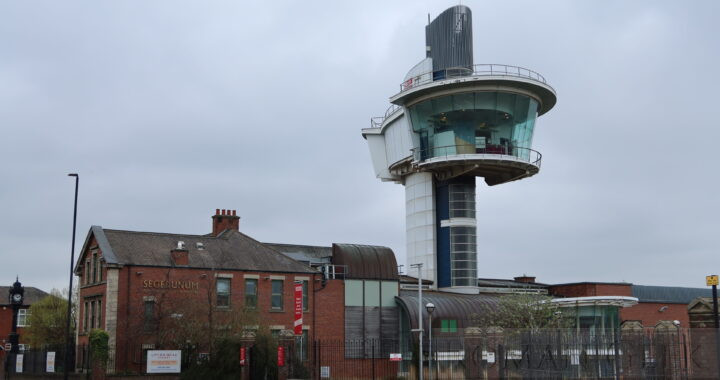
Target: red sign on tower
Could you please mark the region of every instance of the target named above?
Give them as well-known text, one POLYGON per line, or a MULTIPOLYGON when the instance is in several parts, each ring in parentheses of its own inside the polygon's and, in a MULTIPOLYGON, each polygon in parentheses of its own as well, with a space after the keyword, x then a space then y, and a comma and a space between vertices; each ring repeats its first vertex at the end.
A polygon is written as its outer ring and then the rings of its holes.
POLYGON ((278 366, 281 367, 285 365, 285 348, 282 346, 278 346, 278 352, 277 350, 278 358, 278 366))
POLYGON ((241 347, 240 350, 240 365, 243 366, 245 365, 246 361, 246 349, 245 347, 241 347))
POLYGON ((294 323, 294 333, 297 337, 302 335, 303 315, 303 285, 301 281, 296 281, 294 287, 295 320, 294 323))

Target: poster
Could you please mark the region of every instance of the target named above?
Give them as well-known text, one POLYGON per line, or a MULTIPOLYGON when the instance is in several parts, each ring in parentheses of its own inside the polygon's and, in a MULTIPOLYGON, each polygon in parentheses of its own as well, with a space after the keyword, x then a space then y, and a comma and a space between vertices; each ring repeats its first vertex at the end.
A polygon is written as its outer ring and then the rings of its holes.
POLYGON ((23 370, 24 354, 17 354, 16 359, 16 368, 15 372, 19 373, 23 372, 23 370))
POLYGON ((46 372, 54 373, 55 371, 55 352, 47 352, 46 361, 46 372))
POLYGON ((147 350, 147 373, 181 373, 181 350, 147 350))

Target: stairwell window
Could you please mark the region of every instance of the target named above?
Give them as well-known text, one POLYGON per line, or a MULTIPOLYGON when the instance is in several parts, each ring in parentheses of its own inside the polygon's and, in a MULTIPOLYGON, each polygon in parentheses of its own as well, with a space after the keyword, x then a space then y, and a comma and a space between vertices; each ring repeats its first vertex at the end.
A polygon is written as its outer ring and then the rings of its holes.
POLYGON ((26 327, 30 326, 30 321, 29 321, 31 313, 32 312, 28 309, 19 309, 18 311, 17 324, 18 327, 26 327))

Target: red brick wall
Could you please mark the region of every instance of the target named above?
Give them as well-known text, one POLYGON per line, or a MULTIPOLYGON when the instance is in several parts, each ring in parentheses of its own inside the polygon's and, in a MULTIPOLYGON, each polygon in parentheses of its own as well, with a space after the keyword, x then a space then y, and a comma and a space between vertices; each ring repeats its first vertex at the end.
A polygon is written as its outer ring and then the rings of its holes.
POLYGON ((212 299, 216 274, 232 274, 230 306, 228 312, 243 310, 244 306, 245 274, 258 275, 257 310, 260 324, 268 326, 273 325, 283 325, 285 329, 292 330, 294 322, 294 301, 293 284, 296 277, 310 277, 308 294, 309 310, 303 314, 304 325, 310 326, 309 339, 314 340, 313 318, 316 308, 325 310, 325 304, 314 300, 317 294, 313 290, 320 286, 320 281, 314 281, 319 275, 299 273, 297 274, 285 273, 249 272, 226 270, 213 271, 204 269, 186 268, 162 268, 127 266, 120 270, 119 283, 116 369, 120 371, 127 369, 139 371, 141 363, 139 353, 142 343, 155 343, 154 336, 145 336, 137 328, 142 326, 144 319, 144 297, 153 295, 158 303, 172 304, 181 300, 196 300, 200 303, 208 304, 208 289, 212 299), (271 276, 285 276, 284 284, 284 311, 270 310, 271 298, 271 276), (179 281, 196 283, 197 287, 190 290, 178 289, 163 289, 144 287, 144 281, 179 281))
POLYGON ((326 286, 322 290, 320 284, 317 285, 318 289, 316 293, 316 327, 316 339, 326 340, 330 339, 335 340, 344 340, 344 315, 345 311, 344 298, 345 287, 343 280, 328 280, 326 286))
POLYGON ((587 283, 579 283, 581 284, 558 285, 549 287, 549 293, 556 296, 569 297, 609 296, 632 296, 631 284, 609 284, 587 283))
MULTIPOLYGON (((8 337, 11 332, 12 318, 13 310, 11 305, 0 306, 0 345, 3 346, 7 343, 9 343, 8 337)), ((17 330, 19 337, 20 343, 25 343, 25 328, 19 326, 17 330)), ((21 308, 29 309, 29 306, 25 305, 21 308)))
POLYGON ((640 321, 644 327, 654 327, 660 320, 671 321, 676 320, 680 321, 682 327, 689 327, 689 318, 686 304, 641 303, 640 303, 634 306, 620 309, 620 315, 621 321, 635 320, 640 321), (668 308, 662 312, 658 311, 664 306, 668 306, 668 308))

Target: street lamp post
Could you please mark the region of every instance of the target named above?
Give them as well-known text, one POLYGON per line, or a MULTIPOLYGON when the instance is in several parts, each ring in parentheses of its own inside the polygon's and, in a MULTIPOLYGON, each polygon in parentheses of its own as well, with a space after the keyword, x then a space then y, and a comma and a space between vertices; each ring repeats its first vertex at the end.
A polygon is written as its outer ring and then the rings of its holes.
POLYGON ((429 380, 432 380, 433 367, 432 358, 433 360, 432 343, 432 314, 435 309, 435 305, 429 301, 425 306, 428 313, 429 319, 429 380))
POLYGON ((63 371, 64 375, 64 380, 68 380, 69 372, 70 347, 71 333, 70 335, 71 318, 73 283, 73 279, 74 275, 73 271, 74 267, 74 254, 76 231, 77 207, 79 180, 79 175, 75 173, 71 173, 67 175, 75 178, 75 186, 74 207, 71 250, 70 271, 67 312, 65 350, 63 371))
POLYGON ((423 335, 422 312, 422 269, 423 263, 411 264, 411 267, 418 269, 418 326, 417 330, 419 334, 418 364, 419 375, 418 378, 419 380, 423 380, 423 335))

